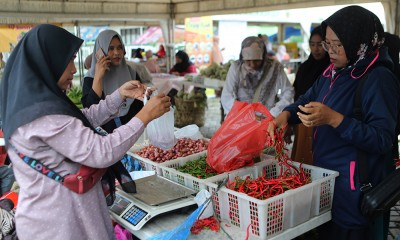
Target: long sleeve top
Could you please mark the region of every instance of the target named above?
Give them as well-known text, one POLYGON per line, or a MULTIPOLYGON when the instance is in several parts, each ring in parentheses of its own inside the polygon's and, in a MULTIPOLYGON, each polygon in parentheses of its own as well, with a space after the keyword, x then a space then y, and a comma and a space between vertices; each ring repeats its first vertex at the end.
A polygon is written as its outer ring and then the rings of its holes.
POLYGON ((399 110, 400 91, 397 80, 390 70, 392 63, 389 59, 387 52, 382 50, 378 59, 367 73, 361 96, 361 103, 362 121, 356 119, 353 112, 355 97, 355 93, 359 80, 351 76, 359 76, 370 63, 372 59, 366 59, 357 63, 357 68, 347 68, 337 73, 334 77, 326 76, 321 76, 305 94, 299 97, 297 101, 284 109, 292 114, 288 123, 299 123, 300 121, 296 113, 300 110, 297 106, 306 104, 312 101, 319 102, 340 113, 344 116, 343 121, 335 128, 328 125, 322 125, 314 128, 313 141, 313 157, 314 165, 339 172, 339 176, 335 181, 335 186, 332 209, 332 220, 340 226, 351 229, 357 229, 367 226, 369 220, 361 215, 360 206, 362 196, 357 168, 357 154, 358 150, 366 152, 368 164, 369 179, 374 187, 390 172, 389 166, 393 167, 394 162, 391 153, 391 148, 395 135, 395 128, 399 110))
MULTIPOLYGON (((15 177, 20 186, 19 200, 16 215, 17 232, 19 239, 62 239, 116 239, 100 182, 85 194, 78 194, 71 191, 58 182, 36 171, 26 164, 13 150, 9 148, 8 153, 12 161, 15 177)), ((134 118, 107 136, 101 136, 83 125, 81 121, 73 117, 64 115, 48 115, 37 119, 17 129, 10 138, 10 142, 22 153, 34 159, 39 160, 62 176, 77 172, 81 164, 97 168, 105 168, 119 161, 144 131, 144 125, 138 118, 134 118)), ((123 102, 117 90, 115 92, 91 107, 82 111, 94 127, 99 126, 116 116, 119 108, 123 102)))
MULTIPOLYGON (((273 63, 267 65, 268 68, 264 78, 260 80, 261 88, 259 96, 254 102, 260 102, 267 107, 271 114, 275 117, 287 106, 293 102, 294 90, 286 74, 282 65, 276 61, 271 62, 273 63)), ((228 114, 236 100, 243 102, 252 102, 257 88, 242 88, 239 78, 239 71, 240 65, 239 61, 235 61, 231 66, 228 72, 221 96, 221 102, 226 114, 228 114)))

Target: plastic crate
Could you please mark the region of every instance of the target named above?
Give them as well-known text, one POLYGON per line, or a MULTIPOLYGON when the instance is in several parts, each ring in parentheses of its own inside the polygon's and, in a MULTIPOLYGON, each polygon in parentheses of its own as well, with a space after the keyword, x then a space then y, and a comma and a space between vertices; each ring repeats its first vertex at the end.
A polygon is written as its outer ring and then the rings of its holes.
POLYGON ((174 161, 179 161, 188 157, 192 157, 197 158, 206 154, 207 150, 187 156, 169 160, 164 162, 160 163, 155 162, 147 158, 142 157, 135 153, 145 146, 147 146, 147 144, 142 144, 144 145, 136 145, 131 148, 127 153, 129 155, 138 160, 143 170, 150 171, 155 171, 155 173, 161 176, 162 176, 161 166, 168 165, 169 162, 174 161))
POLYGON ((162 176, 175 182, 185 186, 196 191, 199 191, 203 189, 208 190, 208 183, 213 183, 217 184, 229 176, 226 172, 206 179, 200 179, 189 174, 175 170, 180 167, 185 165, 187 162, 199 159, 201 157, 207 155, 207 151, 199 153, 200 154, 196 154, 174 160, 171 160, 160 166, 162 172, 162 176))
MULTIPOLYGON (((228 221, 231 224, 245 230, 250 226, 250 233, 257 238, 262 239, 267 239, 277 235, 288 229, 305 222, 314 217, 330 210, 332 206, 332 202, 334 191, 335 178, 339 175, 338 172, 304 164, 302 166, 305 172, 311 175, 312 182, 299 188, 287 191, 277 196, 264 200, 259 200, 242 193, 237 192, 224 187, 218 192, 213 195, 213 201, 216 214, 219 219, 228 221)), ((242 178, 249 176, 255 179, 265 173, 270 177, 277 177, 281 168, 276 160, 268 159, 257 164, 253 167, 229 172, 229 179, 232 180, 238 176, 242 178)), ((215 192, 217 185, 212 183, 208 184, 210 193, 215 192)), ((296 167, 299 167, 299 163, 293 162, 296 167)))

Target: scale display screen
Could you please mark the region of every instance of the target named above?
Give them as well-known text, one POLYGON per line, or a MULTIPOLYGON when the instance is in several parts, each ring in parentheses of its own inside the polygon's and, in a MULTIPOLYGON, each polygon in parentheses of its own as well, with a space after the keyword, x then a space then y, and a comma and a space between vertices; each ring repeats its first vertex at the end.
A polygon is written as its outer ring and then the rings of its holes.
POLYGON ((117 194, 116 193, 116 198, 113 204, 110 208, 110 210, 119 216, 121 215, 130 203, 131 202, 126 199, 117 194))

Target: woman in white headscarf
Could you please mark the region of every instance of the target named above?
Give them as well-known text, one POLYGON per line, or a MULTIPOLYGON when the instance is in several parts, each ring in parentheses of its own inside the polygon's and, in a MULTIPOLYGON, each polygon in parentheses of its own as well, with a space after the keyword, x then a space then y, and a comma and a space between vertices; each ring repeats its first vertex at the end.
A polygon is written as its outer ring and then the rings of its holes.
POLYGON ((229 70, 222 93, 221 100, 222 105, 226 114, 228 114, 236 100, 244 102, 260 102, 267 107, 271 114, 275 117, 281 112, 283 108, 293 102, 294 90, 285 73, 282 65, 277 61, 267 58, 265 45, 263 41, 257 37, 248 37, 242 41, 241 51, 239 60, 233 62, 229 70))

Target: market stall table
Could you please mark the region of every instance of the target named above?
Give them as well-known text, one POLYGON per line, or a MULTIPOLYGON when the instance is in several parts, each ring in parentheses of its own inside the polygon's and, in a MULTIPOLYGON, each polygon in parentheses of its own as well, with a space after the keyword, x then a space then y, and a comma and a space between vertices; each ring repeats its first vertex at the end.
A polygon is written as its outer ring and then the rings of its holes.
MULTIPOLYGON (((131 231, 131 233, 140 239, 147 239, 163 231, 171 230, 183 223, 185 220, 196 208, 191 208, 190 212, 176 211, 167 213, 158 216, 151 220, 138 231, 131 231)), ((331 220, 331 211, 328 211, 305 222, 287 230, 275 236, 267 239, 274 240, 286 240, 292 239, 305 233, 331 220)), ((197 235, 190 234, 188 239, 200 240, 201 239, 228 239, 225 233, 221 230, 218 232, 214 232, 210 230, 203 230, 197 235)), ((221 225, 228 234, 234 239, 242 240, 246 238, 246 232, 223 221, 221 225)), ((249 235, 249 239, 258 239, 250 234, 249 235)))
MULTIPOLYGON (((185 77, 182 77, 170 74, 162 73, 153 73, 151 74, 152 78, 152 82, 154 85, 158 90, 160 92, 167 94, 173 88, 179 91, 181 90, 183 86, 191 86, 203 88, 210 88, 218 90, 222 88, 224 83, 225 82, 217 79, 204 78, 204 82, 200 83, 185 80, 185 77)), ((184 89, 187 90, 187 88, 184 89)))

